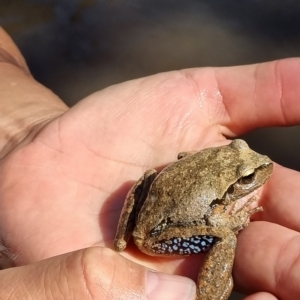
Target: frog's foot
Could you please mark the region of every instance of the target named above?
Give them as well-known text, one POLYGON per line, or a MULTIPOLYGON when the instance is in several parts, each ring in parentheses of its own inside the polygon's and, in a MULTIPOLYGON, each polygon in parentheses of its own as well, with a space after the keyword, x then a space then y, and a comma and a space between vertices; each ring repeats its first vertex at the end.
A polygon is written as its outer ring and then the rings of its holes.
POLYGON ((200 151, 185 151, 187 152, 182 152, 178 153, 177 159, 179 160, 186 157, 194 154, 200 151))
POLYGON ((199 288, 199 290, 197 290, 197 296, 196 300, 225 300, 229 299, 231 293, 234 285, 233 278, 231 277, 227 279, 227 283, 225 285, 222 295, 215 295, 215 291, 214 290, 210 290, 199 277, 199 284, 198 282, 199 288))
POLYGON ((234 228, 233 229, 233 230, 236 234, 241 230, 245 228, 249 225, 250 221, 250 219, 251 215, 257 212, 259 212, 263 211, 263 207, 259 206, 261 207, 256 207, 248 211, 247 212, 244 217, 243 219, 247 220, 242 224, 234 228))
POLYGON ((234 204, 233 204, 228 212, 229 214, 233 215, 241 211, 252 211, 252 208, 255 207, 255 208, 257 207, 257 203, 259 199, 259 196, 257 195, 257 191, 255 191, 234 202, 234 204))
POLYGON ((257 206, 258 200, 259 200, 259 196, 255 194, 256 195, 251 196, 247 202, 241 207, 236 211, 236 213, 240 213, 241 212, 245 213, 249 215, 249 217, 253 214, 260 211, 263 211, 263 207, 261 206, 257 206))
POLYGON ((231 214, 233 214, 231 217, 232 221, 231 222, 232 226, 232 230, 236 233, 249 225, 251 215, 257 212, 263 211, 263 207, 261 206, 257 206, 257 203, 259 198, 256 194, 251 196, 243 206, 238 208, 238 209, 233 208, 231 214))
POLYGON ((135 226, 135 221, 138 214, 141 208, 147 197, 149 188, 153 181, 157 175, 157 170, 147 170, 144 174, 133 186, 129 191, 124 204, 119 221, 116 236, 114 242, 114 248, 118 251, 123 251, 126 247, 131 236, 133 230, 135 226))

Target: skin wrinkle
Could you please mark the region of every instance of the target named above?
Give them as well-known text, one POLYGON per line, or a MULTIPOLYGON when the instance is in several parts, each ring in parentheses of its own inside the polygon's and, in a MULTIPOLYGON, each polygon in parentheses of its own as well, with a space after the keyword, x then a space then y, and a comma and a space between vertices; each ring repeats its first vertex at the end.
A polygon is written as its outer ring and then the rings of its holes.
POLYGON ((88 272, 85 267, 84 259, 84 255, 86 251, 88 251, 89 250, 85 250, 85 252, 84 250, 81 256, 81 261, 80 259, 81 263, 82 272, 83 284, 84 285, 86 292, 87 290, 87 294, 91 300, 92 299, 93 299, 92 293, 91 293, 89 285, 87 283, 89 282, 88 277, 90 277, 86 274, 88 274, 88 272))
MULTIPOLYGON (((272 284, 271 285, 270 291, 272 291, 276 290, 276 287, 279 286, 282 276, 280 276, 281 270, 279 270, 279 263, 278 265, 279 258, 282 256, 280 255, 286 248, 287 244, 288 245, 287 242, 285 246, 286 247, 281 247, 280 251, 277 256, 277 263, 275 263, 274 268, 274 279, 272 284)), ((280 294, 280 290, 279 288, 279 292, 280 294)))
MULTIPOLYGON (((226 101, 224 101, 224 93, 219 83, 220 81, 219 77, 218 76, 219 73, 216 71, 214 73, 213 71, 214 79, 215 84, 216 82, 216 87, 221 97, 222 102, 224 109, 224 115, 226 114, 226 117, 230 118, 228 119, 230 120, 225 122, 228 123, 233 122, 231 117, 227 108, 226 101)), ((215 122, 216 125, 219 125, 221 134, 224 135, 225 131, 230 131, 230 137, 238 135, 228 127, 225 123, 223 124, 220 123, 222 122, 215 122)), ((223 116, 221 119, 221 120, 225 120, 225 116, 223 116)))
MULTIPOLYGON (((123 168, 128 168, 128 166, 132 166, 136 168, 144 169, 144 167, 149 168, 153 167, 152 166, 152 164, 150 165, 143 165, 143 166, 139 164, 127 162, 120 160, 110 158, 99 154, 92 150, 83 143, 89 151, 98 156, 98 157, 108 161, 111 162, 119 163, 123 165, 123 168)), ((99 181, 98 185, 94 185, 92 184, 88 185, 90 186, 97 189, 102 192, 108 196, 112 194, 112 191, 106 190, 104 187, 100 186, 100 183, 102 182, 99 181)), ((86 184, 86 182, 82 181, 83 182, 78 181, 77 182, 86 184)), ((115 182, 118 182, 118 178, 117 179, 116 177, 115 182)), ((114 184, 111 185, 114 186, 114 184)))
MULTIPOLYGON (((1 240, 1 245, 5 247, 5 256, 6 256, 11 260, 13 265, 16 266, 20 265, 19 258, 20 257, 22 252, 20 251, 23 249, 18 249, 18 246, 16 245, 11 246, 12 243, 10 238, 8 238, 11 234, 8 232, 7 231, 5 240, 4 240, 1 240), (4 245, 3 242, 3 241, 4 241, 4 245)), ((36 229, 36 232, 34 232, 30 235, 29 235, 25 238, 28 240, 32 237, 34 237, 37 231, 36 229)), ((14 228, 11 228, 11 231, 14 231, 14 228)), ((51 246, 50 244, 49 246, 51 246)))
MULTIPOLYGON (((47 299, 48 297, 48 295, 49 291, 52 299, 53 299, 53 294, 54 290, 49 288, 49 277, 48 280, 48 285, 47 282, 47 274, 49 273, 51 279, 51 272, 49 272, 49 266, 47 263, 47 267, 44 272, 40 273, 40 277, 41 276, 43 277, 38 281, 42 282, 41 287, 43 287, 44 294, 44 298, 47 299)), ((36 288, 38 286, 40 287, 40 285, 35 282, 33 283, 36 284, 36 288)), ((55 282, 57 286, 57 282, 55 279, 54 284, 55 282)), ((54 266, 57 267, 57 266, 58 265, 54 266)), ((50 283, 51 285, 51 280, 50 283)))
MULTIPOLYGON (((238 135, 235 131, 228 127, 228 125, 222 124, 220 123, 216 125, 219 125, 220 130, 220 134, 224 137, 229 138, 227 137, 231 138, 238 135)), ((233 123, 232 118, 230 116, 229 112, 227 108, 226 101, 224 103, 222 92, 220 88, 219 91, 222 96, 222 100, 224 107, 225 112, 229 119, 229 122, 225 122, 228 123, 233 123)))
POLYGON ((29 70, 22 65, 11 55, 7 51, 0 47, 0 65, 7 66, 7 65, 17 67, 17 68, 22 70, 26 74, 31 77, 29 70))
MULTIPOLYGON (((194 78, 195 77, 191 75, 188 69, 186 70, 180 70, 178 71, 182 78, 182 74, 183 76, 185 81, 189 83, 193 88, 192 87, 193 92, 195 88, 196 91, 199 91, 200 90, 199 86, 197 82, 194 78)), ((195 95, 196 97, 198 93, 195 93, 195 95)))
POLYGON ((110 161, 112 162, 119 163, 123 165, 128 166, 128 165, 139 168, 143 167, 139 164, 125 161, 111 158, 98 153, 92 149, 82 142, 83 145, 92 153, 100 158, 102 158, 104 160, 110 161))
POLYGON ((57 121, 57 131, 58 143, 60 147, 60 149, 64 148, 62 146, 62 141, 61 137, 62 133, 61 126, 62 128, 61 123, 62 122, 60 117, 57 121))
MULTIPOLYGON (((44 280, 43 278, 44 284, 45 297, 46 299, 48 298, 47 293, 47 291, 49 291, 51 299, 55 300, 56 297, 57 299, 57 290, 59 293, 61 297, 63 294, 61 291, 60 286, 56 280, 55 279, 53 283, 55 286, 55 288, 50 288, 47 286, 52 285, 51 283, 47 285, 45 282, 50 280, 48 279, 47 281, 47 276, 44 276, 44 280), (55 293, 55 297, 54 295, 55 293)), ((60 277, 61 279, 61 276, 60 277)))
MULTIPOLYGON (((223 112, 223 116, 220 118, 219 119, 223 120, 225 119, 225 115, 230 118, 230 122, 231 120, 226 106, 226 102, 224 100, 224 96, 220 88, 219 82, 217 76, 217 72, 213 72, 214 76, 214 81, 216 85, 217 93, 217 95, 220 95, 220 101, 222 104, 224 109, 223 112)), ((213 122, 214 125, 221 125, 217 122, 213 122)))
MULTIPOLYGON (((184 140, 184 136, 186 135, 186 132, 189 132, 191 127, 193 127, 190 125, 196 124, 197 127, 201 127, 198 125, 200 124, 195 121, 190 121, 186 122, 181 126, 180 131, 180 136, 179 140, 184 140)), ((203 140, 203 137, 200 139, 200 136, 199 138, 200 140, 203 140)), ((212 126, 210 125, 206 126, 208 127, 212 126)), ((205 128, 204 129, 205 131, 205 128)))
MULTIPOLYGON (((201 100, 199 96, 199 92, 202 90, 199 86, 197 81, 195 80, 194 76, 190 75, 190 74, 189 70, 180 70, 179 73, 185 77, 185 80, 190 84, 188 85, 192 85, 193 88, 192 89, 195 96, 199 103, 201 100)), ((211 125, 215 123, 211 122, 210 121, 210 120, 206 118, 208 125, 211 125)), ((201 109, 201 111, 203 115, 203 111, 201 109)), ((213 72, 214 74, 216 73, 214 72, 213 72)))
MULTIPOLYGON (((162 147, 154 146, 149 143, 144 139, 143 138, 139 138, 139 141, 143 142, 148 148, 150 150, 147 150, 149 156, 149 153, 154 152, 156 151, 154 150, 159 150, 164 149, 163 145, 162 147)), ((150 165, 144 164, 142 165, 146 167, 147 168, 151 168, 152 164, 150 165)), ((151 159, 147 158, 146 157, 145 161, 149 161, 151 159)), ((141 166, 138 164, 133 164, 133 166, 141 166)), ((152 161, 153 159, 153 154, 152 156, 152 161)))
MULTIPOLYGON (((49 115, 49 109, 45 107, 46 103, 45 99, 41 97, 38 99, 34 96, 30 99, 24 95, 25 100, 29 105, 23 115, 23 117, 19 116, 16 109, 13 109, 17 102, 10 103, 11 107, 6 114, 6 122, 10 122, 10 116, 16 118, 16 122, 12 124, 12 128, 8 128, 6 123, 5 127, 11 134, 4 138, 5 143, 2 150, 1 155, 3 157, 13 148, 23 143, 28 138, 30 134, 33 134, 37 131, 35 127, 39 128, 45 125, 45 120, 54 119, 57 115, 61 115, 56 112, 49 115), (37 106, 33 106, 32 103, 39 100, 42 101, 44 106, 44 110, 40 109, 37 109, 37 106), (29 112, 39 112, 41 118, 37 118, 34 122, 30 116, 29 112)), ((14 47, 13 43, 9 37, 5 37, 8 41, 8 45, 11 49, 8 48, 14 55, 9 54, 8 52, 0 48, 2 59, 7 61, 0 63, 1 74, 5 73, 7 70, 8 76, 2 83, 4 87, 2 94, 6 96, 9 96, 14 93, 20 93, 25 90, 26 92, 26 86, 16 84, 20 82, 14 82, 11 76, 16 74, 18 79, 22 79, 22 83, 34 81, 27 67, 25 62, 17 48, 14 47), (18 85, 13 89, 12 83, 18 85)), ((33 93, 41 90, 42 86, 35 82, 33 93)), ((0 28, 0 35, 4 31, 0 28)), ((59 106, 63 106, 60 103, 59 106)))
POLYGON ((229 118, 231 122, 231 119, 229 115, 228 110, 226 106, 226 102, 224 100, 224 96, 222 91, 221 90, 219 82, 217 75, 217 73, 216 71, 211 73, 213 73, 214 80, 213 80, 215 85, 216 85, 217 94, 220 95, 220 99, 223 106, 224 110, 223 109, 224 116, 220 118, 214 118, 217 119, 211 122, 213 126, 214 125, 220 125, 220 122, 216 122, 216 120, 220 120, 224 120, 225 119, 225 115, 229 118))
POLYGON ((16 46, 11 38, 6 33, 0 25, 0 38, 1 36, 0 46, 2 57, 11 61, 16 65, 27 71, 27 73, 31 73, 30 72, 24 59, 20 51, 16 46))
MULTIPOLYGON (((192 93, 198 101, 199 99, 199 91, 200 89, 197 82, 194 78, 194 76, 190 75, 190 73, 189 69, 185 70, 181 70, 175 71, 173 72, 179 74, 179 78, 178 80, 182 85, 186 85, 184 84, 185 82, 187 86, 191 87, 192 93)), ((175 121, 172 121, 178 125, 174 127, 179 128, 179 134, 178 132, 179 140, 184 140, 183 136, 184 137, 187 129, 191 128, 191 124, 196 124, 196 125, 200 124, 195 121, 187 121, 189 116, 189 115, 193 113, 190 111, 183 116, 185 117, 182 117, 174 122, 175 121)), ((170 114, 168 120, 167 118, 166 123, 169 119, 174 118, 173 114, 170 114)), ((179 94, 178 96, 173 99, 179 99, 179 102, 181 99, 179 94)), ((170 129, 165 129, 165 133, 166 132, 170 129)), ((163 80, 159 83, 162 84, 163 80)), ((209 121, 208 120, 208 125, 210 125, 209 121)))
POLYGON ((285 124, 288 124, 288 118, 286 114, 285 113, 284 107, 283 88, 283 83, 282 79, 280 75, 281 73, 279 72, 280 68, 280 61, 278 60, 274 62, 274 66, 275 84, 278 92, 278 96, 277 97, 279 101, 281 109, 282 116, 285 124))
MULTIPOLYGON (((197 141, 197 145, 199 144, 201 145, 200 149, 206 148, 207 146, 212 144, 217 140, 209 138, 209 134, 203 134, 201 133, 198 138, 197 141)), ((182 129, 186 129, 187 130, 182 130, 182 134, 180 134, 184 137, 186 134, 186 132, 189 132, 191 127, 190 128, 191 124, 197 124, 197 125, 199 124, 194 122, 190 122, 186 124, 186 126, 182 129)), ((209 132, 211 131, 209 130, 216 131, 214 130, 219 131, 217 125, 209 125, 205 128, 204 126, 203 130, 209 132)), ((184 148, 177 149, 177 153, 188 150, 195 151, 195 150, 199 150, 199 147, 193 147, 192 149, 188 149, 184 148)), ((224 136, 222 135, 220 139, 220 140, 224 140, 224 136)), ((177 159, 177 154, 176 156, 177 159)))
MULTIPOLYGON (((168 94, 169 90, 169 87, 171 90, 174 84, 168 77, 165 76, 158 81, 156 83, 149 91, 147 98, 152 99, 156 98, 157 99, 163 99, 165 94, 168 94)), ((165 120, 164 124, 161 124, 157 131, 158 132, 162 135, 161 130, 164 127, 166 131, 170 130, 164 125, 169 123, 169 120, 173 120, 175 116, 177 115, 173 113, 173 109, 169 110, 166 110, 167 115, 165 116, 165 120)), ((153 102, 154 107, 151 107, 151 109, 154 109, 159 105, 163 106, 164 104, 163 100, 159 100, 158 104, 154 101, 150 101, 151 104, 153 102)), ((180 94, 172 97, 172 102, 178 102, 182 99, 180 94)), ((179 71, 175 71, 171 73, 180 73, 179 71)), ((182 77, 181 73, 180 75, 180 79, 182 77)), ((169 103, 166 105, 169 106, 169 103)), ((143 103, 140 104, 143 105, 143 103)))
MULTIPOLYGON (((286 275, 291 273, 290 271, 294 266, 296 261, 300 259, 300 252, 294 254, 296 254, 293 260, 291 258, 289 266, 285 265, 285 272, 282 272, 282 267, 280 270, 279 267, 278 260, 282 257, 286 257, 285 253, 289 246, 293 244, 292 241, 297 240, 299 240, 299 235, 295 235, 289 240, 285 243, 284 247, 281 247, 277 257, 278 257, 274 272, 275 276, 274 277, 275 280, 273 288, 270 290, 277 290, 278 295, 281 295, 281 288, 277 289, 276 287, 286 286, 287 285, 283 283, 285 283, 287 278, 290 278, 286 275)), ((282 295, 283 298, 286 295, 282 295)))
POLYGON ((47 125, 47 123, 51 122, 56 118, 61 116, 61 113, 53 113, 55 114, 45 116, 45 117, 36 120, 29 123, 28 123, 26 128, 21 128, 22 130, 13 136, 8 140, 6 144, 1 151, 0 159, 4 158, 10 153, 11 149, 18 147, 22 146, 26 141, 28 139, 32 136, 33 136, 33 138, 32 142, 36 141, 35 140, 34 136, 36 136, 39 132, 41 130, 47 125), (17 145, 13 147, 13 148, 12 147, 12 145, 17 145))
POLYGON ((6 234, 6 237, 1 238, 1 254, 5 257, 12 261, 13 265, 15 265, 15 261, 16 261, 19 254, 17 253, 20 253, 16 251, 12 251, 11 246, 10 248, 9 237, 8 239, 9 234, 6 234))
POLYGON ((7 298, 9 299, 18 300, 19 298, 18 296, 18 299, 14 297, 21 295, 20 294, 20 290, 22 295, 21 298, 29 299, 28 298, 28 296, 30 293, 28 289, 28 287, 24 282, 20 282, 19 286, 17 287, 18 286, 13 286, 13 291, 11 291, 12 297, 7 298))
POLYGON ((15 298, 16 293, 17 294, 16 290, 17 288, 15 285, 12 290, 11 288, 9 295, 7 295, 7 299, 5 300, 19 300, 15 298))
MULTIPOLYGON (((129 166, 127 165, 139 168, 143 167, 139 164, 127 161, 120 160, 111 158, 112 157, 105 156, 97 152, 90 147, 85 143, 82 141, 80 141, 86 148, 88 150, 93 154, 105 160, 112 161, 112 162, 121 163, 122 165, 129 166)), ((150 144, 145 141, 141 139, 139 139, 143 142, 149 147, 151 147, 151 150, 153 150, 153 148, 150 144)), ((86 126, 91 129, 94 128, 90 126, 88 122, 85 122, 86 126)), ((148 167, 147 165, 145 166, 150 168, 150 164, 148 167)), ((63 153, 65 152, 60 152, 63 153)), ((85 119, 84 117, 83 119, 85 119)))
MULTIPOLYGON (((112 274, 108 290, 109 291, 109 295, 114 296, 114 292, 113 292, 115 289, 114 284, 115 280, 116 282, 118 281, 114 279, 118 277, 118 271, 116 270, 117 266, 116 262, 116 258, 114 256, 113 269, 113 274, 112 274)), ((116 286, 118 286, 117 283, 116 286)))
MULTIPOLYGON (((37 140, 35 139, 31 142, 33 143, 40 144, 48 148, 49 149, 54 151, 60 154, 62 154, 68 156, 68 154, 63 151, 62 150, 57 148, 58 147, 53 148, 55 147, 51 147, 42 140, 40 139, 37 140)), ((31 164, 31 165, 35 166, 32 164, 31 164)))
POLYGON ((254 72, 254 77, 253 75, 254 81, 252 89, 252 95, 251 99, 253 99, 252 103, 251 104, 253 105, 254 109, 252 109, 252 111, 259 112, 259 101, 254 100, 257 99, 256 96, 258 94, 257 91, 257 80, 259 72, 259 71, 261 64, 257 64, 255 67, 254 72))
MULTIPOLYGON (((134 100, 139 98, 139 91, 143 91, 143 95, 145 96, 147 95, 148 96, 153 94, 153 91, 157 91, 157 85, 160 85, 162 82, 167 81, 168 81, 168 78, 165 78, 164 81, 162 81, 156 82, 156 85, 149 85, 148 87, 148 81, 147 77, 144 77, 139 79, 139 88, 136 88, 135 93, 130 92, 131 96, 133 93, 135 96, 136 97, 132 99, 134 100), (145 82, 146 84, 147 89, 144 88, 145 82)), ((152 97, 156 97, 156 93, 155 95, 150 98, 151 100, 152 98, 152 97)), ((163 95, 164 95, 164 93, 160 94, 163 95)), ((146 98, 148 97, 144 97, 146 98)), ((151 101, 150 102, 151 104, 151 101)))
MULTIPOLYGON (((120 163, 123 165, 127 168, 128 165, 139 168, 142 168, 142 166, 137 164, 127 162, 110 158, 109 157, 105 157, 101 155, 94 151, 85 144, 82 142, 83 145, 92 153, 100 158, 113 162, 120 163)), ((68 154, 63 151, 63 150, 51 147, 49 147, 49 145, 45 143, 41 140, 35 140, 32 142, 39 143, 50 149, 62 154, 66 156, 68 156, 68 154)), ((95 188, 107 195, 111 195, 111 191, 108 191, 99 185, 88 184, 88 186, 95 188)), ((77 180, 78 183, 82 183, 87 184, 86 182, 77 180)), ((41 167, 39 168, 43 168, 45 167, 41 167)), ((30 165, 34 166, 33 164, 30 165)))
POLYGON ((252 104, 252 105, 256 108, 251 111, 259 112, 259 100, 256 100, 260 98, 255 97, 259 94, 257 85, 257 81, 259 77, 258 75, 260 74, 260 67, 264 65, 262 63, 258 63, 260 64, 255 65, 254 72, 254 77, 253 75, 254 81, 254 85, 251 98, 253 99, 252 104))

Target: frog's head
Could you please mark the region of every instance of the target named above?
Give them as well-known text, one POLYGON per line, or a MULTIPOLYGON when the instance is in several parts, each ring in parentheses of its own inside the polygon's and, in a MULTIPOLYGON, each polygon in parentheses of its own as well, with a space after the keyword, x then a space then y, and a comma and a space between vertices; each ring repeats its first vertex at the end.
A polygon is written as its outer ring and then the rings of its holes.
POLYGON ((235 182, 230 185, 223 196, 223 199, 225 199, 229 202, 231 202, 241 198, 251 193, 261 187, 270 177, 272 173, 273 168, 273 164, 269 157, 260 154, 250 149, 246 142, 242 140, 234 140, 230 145, 230 147, 237 151, 239 157, 238 161, 241 162, 235 166, 236 178, 235 182))

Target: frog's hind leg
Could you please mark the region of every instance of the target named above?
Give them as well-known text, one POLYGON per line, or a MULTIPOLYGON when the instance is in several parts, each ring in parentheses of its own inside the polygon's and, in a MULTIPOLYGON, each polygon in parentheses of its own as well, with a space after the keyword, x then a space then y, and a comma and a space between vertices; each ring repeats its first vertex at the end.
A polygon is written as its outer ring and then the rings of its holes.
POLYGON ((232 270, 235 253, 235 247, 236 241, 236 237, 233 233, 231 236, 224 240, 224 239, 217 242, 212 248, 207 255, 202 268, 198 275, 198 279, 197 300, 220 300, 227 300, 232 292, 233 286, 232 270))
POLYGON ((118 251, 123 251, 126 247, 133 231, 138 214, 146 199, 150 186, 157 175, 157 170, 147 170, 144 174, 133 186, 129 191, 125 200, 121 213, 114 242, 114 248, 118 251))
POLYGON ((166 229, 145 241, 141 250, 149 255, 160 256, 169 256, 178 257, 191 255, 209 251, 207 255, 202 268, 199 273, 198 279, 197 300, 224 300, 228 299, 233 287, 232 270, 237 240, 235 233, 230 228, 224 227, 213 227, 205 225, 193 225, 184 227, 170 227, 166 229))

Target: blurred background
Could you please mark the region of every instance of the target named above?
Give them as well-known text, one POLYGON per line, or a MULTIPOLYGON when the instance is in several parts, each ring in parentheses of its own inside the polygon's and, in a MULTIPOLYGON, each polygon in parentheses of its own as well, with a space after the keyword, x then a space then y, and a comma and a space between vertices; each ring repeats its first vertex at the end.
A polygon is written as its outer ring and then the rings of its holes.
MULTIPOLYGON (((164 71, 199 66, 227 66, 254 63, 289 57, 300 56, 300 2, 296 0, 267 0, 263 1, 257 0, 171 0, 132 0, 128 1, 116 0, 0 0, 0 24, 12 37, 23 53, 35 78, 56 93, 70 106, 91 93, 110 85, 131 79, 164 71)), ((285 128, 271 128, 258 130, 249 134, 244 137, 254 149, 271 157, 274 161, 291 168, 300 170, 300 162, 298 155, 300 148, 300 126, 285 128)), ((300 98, 299 105, 294 108, 300 110, 300 98)))

